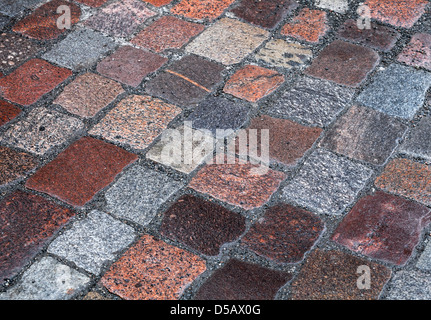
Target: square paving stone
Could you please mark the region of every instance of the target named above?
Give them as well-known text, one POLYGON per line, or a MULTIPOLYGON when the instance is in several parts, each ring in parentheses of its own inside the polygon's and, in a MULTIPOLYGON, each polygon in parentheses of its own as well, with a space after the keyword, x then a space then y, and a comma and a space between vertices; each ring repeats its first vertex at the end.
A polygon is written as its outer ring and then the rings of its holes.
POLYGON ((324 80, 316 79, 309 77, 301 77, 295 82, 291 88, 286 90, 270 107, 267 111, 267 113, 276 117, 290 118, 299 120, 307 123, 311 125, 315 125, 320 127, 324 127, 330 124, 338 115, 341 111, 350 106, 355 92, 353 89, 341 87, 331 82, 324 80))
POLYGON ((353 106, 348 112, 339 118, 333 127, 327 131, 324 138, 321 142, 321 146, 354 159, 360 160, 379 165, 384 164, 397 146, 399 141, 407 129, 407 126, 387 115, 368 108, 353 106))
POLYGON ((178 4, 171 9, 172 14, 180 15, 188 18, 200 20, 207 20, 211 21, 215 19, 221 15, 235 0, 220 0, 216 1, 210 0, 181 0, 178 4))
POLYGON ((158 212, 159 207, 182 188, 184 184, 156 171, 139 166, 135 166, 123 174, 114 185, 108 189, 105 195, 107 203, 106 211, 117 217, 127 219, 140 224, 144 226, 148 225, 158 212))
POLYGON ((308 8, 304 8, 294 18, 283 26, 280 32, 283 35, 292 37, 301 40, 309 42, 316 43, 326 34, 329 29, 328 24, 328 20, 326 12, 321 10, 312 10, 308 8))
POLYGON ((318 149, 311 154, 302 167, 297 175, 283 189, 282 197, 292 201, 301 206, 304 206, 320 214, 337 215, 341 215, 346 208, 352 203, 359 192, 364 188, 367 181, 372 175, 372 170, 363 165, 354 163, 347 159, 339 157, 332 153, 322 149, 318 149))
POLYGON ((71 299, 90 284, 90 278, 83 274, 61 263, 50 257, 45 257, 34 263, 29 269, 25 271, 22 277, 17 284, 4 293, 0 293, 0 300, 67 300, 71 299))
POLYGON ((202 273, 206 270, 206 263, 200 257, 156 239, 149 235, 144 235, 134 246, 127 250, 123 256, 113 264, 106 274, 102 277, 101 282, 109 291, 127 300, 175 300, 179 299, 184 289, 202 273))
POLYGON ((409 43, 401 53, 398 57, 398 61, 400 61, 412 66, 417 67, 422 67, 426 69, 431 71, 431 34, 427 33, 420 33, 414 35, 409 43))
POLYGON ((111 183, 122 170, 137 159, 136 155, 128 152, 123 149, 99 140, 88 137, 84 137, 69 146, 66 150, 61 153, 52 161, 40 169, 27 181, 26 186, 31 189, 46 193, 67 203, 76 206, 82 206, 92 199, 96 193, 111 183))
POLYGON ((235 73, 227 82, 223 90, 225 92, 233 95, 241 99, 244 99, 251 102, 255 102, 270 94, 278 88, 285 80, 283 75, 273 70, 254 65, 246 65, 235 73))
POLYGON ((348 0, 315 0, 315 4, 319 7, 324 9, 328 9, 330 10, 338 13, 345 14, 349 8, 349 5, 348 0))
POLYGON ((153 145, 146 155, 146 158, 172 168, 189 175, 193 171, 206 160, 213 156, 213 153, 217 144, 223 142, 218 142, 212 134, 210 135, 198 130, 193 129, 185 122, 184 126, 181 126, 174 129, 167 129, 162 133, 161 138, 157 143, 153 145))
POLYGON ((402 198, 379 191, 374 194, 360 199, 350 212, 338 226, 331 238, 338 243, 345 246, 354 251, 373 258, 378 259, 398 265, 403 265, 410 257, 413 250, 420 240, 422 230, 431 222, 431 211, 426 207, 415 202, 406 200, 402 198))
POLYGON ((337 36, 342 39, 350 41, 366 46, 370 47, 374 49, 386 52, 390 51, 394 46, 399 38, 400 38, 401 34, 394 29, 372 22, 370 29, 359 29, 357 21, 352 19, 349 19, 342 25, 338 31, 337 36))
POLYGON ((43 107, 38 107, 30 112, 26 118, 19 121, 10 126, 4 133, 0 134, 0 140, 3 142, 25 150, 31 153, 42 155, 48 152, 53 148, 62 144, 75 135, 84 128, 84 124, 80 120, 43 107))
POLYGON ((226 263, 223 267, 215 271, 211 277, 202 285, 195 296, 195 300, 273 300, 278 290, 293 277, 287 272, 277 271, 262 267, 258 265, 232 259, 226 263))
POLYGON ((139 33, 131 40, 131 43, 144 48, 150 49, 156 52, 162 52, 168 49, 179 49, 184 45, 189 42, 189 40, 204 30, 204 25, 185 21, 173 16, 163 16, 154 22, 139 33))
POLYGON ((56 45, 49 51, 43 55, 43 58, 51 62, 67 68, 73 69, 73 70, 90 68, 103 56, 115 48, 116 44, 113 40, 95 31, 88 29, 78 29, 69 34, 67 37, 56 45))
POLYGON ((17 15, 26 9, 30 9, 38 5, 39 4, 45 0, 3 0, 0 4, 0 12, 8 16, 13 17, 17 15))
POLYGON ((427 72, 396 64, 392 64, 387 68, 374 76, 373 82, 364 89, 357 99, 358 102, 372 108, 386 113, 392 116, 409 119, 413 118, 415 114, 422 105, 424 101, 426 92, 431 84, 431 74, 427 72))
POLYGON ((223 18, 209 27, 190 43, 185 50, 188 52, 203 56, 212 60, 228 65, 239 63, 269 37, 269 33, 263 29, 249 25, 240 21, 228 18, 223 18))
POLYGON ((61 0, 53 0, 39 7, 32 13, 14 25, 13 30, 15 32, 21 33, 31 38, 42 40, 50 40, 56 38, 68 29, 60 29, 57 25, 58 20, 65 12, 57 13, 57 9, 61 6, 67 6, 70 10, 70 21, 71 27, 79 21, 81 13, 80 7, 77 5, 67 1, 61 0))
POLYGON ((22 36, 17 34, 9 33, 0 33, 0 70, 6 71, 10 69, 18 66, 39 52, 43 48, 33 41, 22 36))
POLYGON ((75 222, 72 227, 60 235, 52 242, 48 248, 49 253, 54 254, 74 263, 79 267, 94 274, 99 274, 104 264, 113 261, 121 250, 126 248, 135 238, 135 233, 133 228, 116 220, 105 213, 95 210, 90 212, 87 218, 75 222))
POLYGON ((324 48, 310 66, 306 69, 305 73, 315 77, 332 81, 339 84, 351 87, 358 87, 364 81, 367 76, 377 65, 380 59, 378 54, 371 49, 339 40, 336 40, 324 48))
POLYGON ((428 117, 421 119, 421 120, 411 131, 409 135, 405 140, 400 149, 401 152, 405 153, 414 157, 420 157, 431 161, 431 143, 430 145, 431 137, 431 118, 428 117))
POLYGON ((235 8, 231 10, 236 16, 250 23, 266 28, 273 28, 288 14, 297 8, 298 4, 292 0, 241 0, 235 8))
POLYGON ((131 86, 136 87, 143 81, 144 77, 160 68, 168 59, 153 53, 128 46, 123 46, 118 49, 111 55, 107 57, 98 64, 97 71, 101 74, 105 76, 131 86))
POLYGON ((2 100, 0 100, 0 126, 2 126, 6 124, 10 121, 12 120, 16 117, 21 113, 21 109, 18 107, 6 101, 2 100))
POLYGON ((32 59, 21 66, 8 75, 0 79, 0 89, 3 97, 13 102, 23 105, 29 105, 39 100, 44 95, 52 90, 72 75, 71 70, 55 66, 41 59, 32 59))
POLYGON ((291 285, 291 293, 290 298, 294 300, 377 300, 383 287, 390 278, 391 274, 391 270, 382 265, 342 252, 333 250, 327 251, 316 249, 310 254, 298 275, 293 281, 291 285), (358 289, 358 283, 361 273, 359 267, 369 269, 370 273, 370 289, 358 289))
POLYGON ((412 270, 402 270, 395 273, 388 286, 389 288, 389 292, 385 299, 388 300, 431 300, 431 280, 428 273, 422 271, 412 270))
POLYGON ((189 106, 197 103, 204 99, 223 79, 222 75, 223 67, 217 63, 208 61, 193 55, 189 55, 175 62, 171 65, 163 72, 159 74, 153 79, 146 84, 146 92, 151 95, 163 98, 174 104, 178 104, 182 106, 189 106))
POLYGON ((426 6, 430 3, 426 0, 412 0, 408 1, 404 0, 387 0, 383 1, 375 0, 366 0, 364 4, 369 7, 372 19, 375 19, 382 22, 391 24, 398 27, 411 28, 419 19, 425 11, 426 6))
POLYGON ((249 162, 229 164, 225 163, 218 163, 214 160, 215 164, 208 164, 201 169, 193 178, 188 186, 196 191, 207 194, 227 203, 241 207, 247 210, 259 207, 266 203, 274 192, 279 188, 280 184, 286 177, 284 173, 260 166, 254 165, 249 162))
POLYGON ((426 205, 431 205, 431 168, 427 165, 416 162, 406 159, 393 159, 386 167, 382 174, 376 179, 375 184, 378 188, 392 193, 410 198, 425 204, 426 205))
POLYGON ((273 66, 283 68, 290 69, 298 67, 302 67, 312 56, 312 51, 308 48, 298 43, 293 43, 280 39, 274 39, 276 40, 271 40, 265 44, 255 56, 255 60, 261 60, 273 66))
POLYGON ((112 36, 126 38, 136 31, 138 27, 148 19, 156 14, 154 11, 149 10, 141 0, 120 0, 109 5, 99 10, 84 23, 86 26, 112 36))
POLYGON ((101 6, 109 0, 75 0, 78 2, 86 5, 92 7, 99 7, 101 6))
POLYGON ((2 235, 0 239, 0 244, 2 249, 0 253, 0 283, 3 283, 4 279, 12 277, 34 257, 70 219, 75 213, 52 202, 47 200, 40 196, 19 191, 16 191, 0 200, 0 231, 2 235))
POLYGON ((122 86, 118 83, 114 81, 92 73, 86 73, 79 76, 72 82, 66 86, 62 92, 53 103, 61 105, 64 108, 71 113, 78 115, 85 118, 89 118, 94 117, 97 113, 111 102, 120 94, 124 92, 122 86))
MULTIPOLYGON (((261 154, 262 150, 262 130, 269 130, 269 156, 271 160, 280 162, 290 166, 296 165, 299 159, 304 155, 307 150, 311 148, 314 143, 319 137, 322 131, 320 128, 307 127, 288 120, 273 118, 265 115, 253 119, 246 130, 248 133, 248 145, 250 146, 257 142, 257 154, 261 154), (255 130, 257 137, 255 141, 251 141, 251 134, 250 130, 255 130)), ((240 138, 236 137, 236 147, 239 149, 240 138)), ((247 154, 251 156, 250 150, 246 150, 247 154)), ((239 150, 237 150, 237 154, 242 155, 239 150)))
POLYGON ((244 125, 248 118, 250 111, 250 106, 244 102, 233 102, 225 98, 219 97, 209 96, 197 106, 187 119, 193 128, 199 130, 206 130, 212 133, 217 138, 224 138, 216 133, 224 133, 221 131, 231 129, 232 132, 237 130, 244 125))
POLYGON ((0 185, 4 185, 9 183, 20 178, 24 177, 26 173, 30 171, 36 167, 38 163, 37 159, 28 153, 20 152, 14 150, 6 147, 0 146, 0 185))
POLYGON ((156 137, 160 135, 174 118, 181 113, 181 109, 173 105, 168 104, 161 100, 148 96, 131 95, 120 101, 115 108, 108 112, 104 118, 88 132, 92 135, 101 136, 106 139, 118 143, 127 144, 136 149, 144 149, 150 145, 156 137))
POLYGON ((239 214, 230 211, 219 205, 188 195, 186 195, 177 200, 164 214, 160 231, 162 235, 174 240, 180 241, 191 248, 206 255, 214 256, 219 254, 220 248, 223 244, 234 241, 245 231, 245 218, 239 214))
POLYGON ((277 263, 295 263, 301 261, 304 257, 305 253, 310 250, 324 229, 324 224, 318 217, 304 210, 285 204, 278 204, 266 210, 265 215, 254 224, 241 240, 241 244, 252 251, 277 263))

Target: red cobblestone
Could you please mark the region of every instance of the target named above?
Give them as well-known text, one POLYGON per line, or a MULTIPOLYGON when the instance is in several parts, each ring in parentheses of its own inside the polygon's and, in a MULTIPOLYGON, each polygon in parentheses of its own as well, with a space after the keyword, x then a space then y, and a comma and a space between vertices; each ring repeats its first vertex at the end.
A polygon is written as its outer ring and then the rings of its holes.
POLYGON ((182 0, 178 4, 171 9, 171 13, 193 19, 204 20, 213 20, 221 15, 226 8, 234 2, 234 0, 219 0, 215 1, 211 0, 182 0))
POLYGON ((170 300, 179 299, 184 289, 202 273, 206 270, 205 262, 200 258, 186 251, 165 243, 148 235, 144 235, 139 241, 128 250, 118 261, 113 264, 101 280, 101 284, 105 286, 108 290, 124 299, 131 300, 170 300))
POLYGON ((317 10, 311 10, 305 7, 298 15, 292 19, 292 21, 285 24, 281 30, 281 34, 287 36, 314 43, 316 43, 325 35, 328 30, 328 21, 327 16, 325 11, 317 10))
POLYGON ((0 100, 0 126, 4 125, 5 124, 13 119, 18 115, 21 113, 21 109, 17 107, 12 104, 2 100, 0 100))
POLYGON ((417 67, 422 67, 431 71, 431 34, 424 33, 420 33, 413 36, 410 42, 398 57, 398 61, 400 61, 412 66, 417 67))
POLYGON ((144 0, 142 1, 147 2, 153 5, 158 7, 166 5, 172 2, 172 0, 144 0))
POLYGON ((0 201, 0 243, 1 250, 0 253, 0 283, 3 283, 4 279, 12 277, 34 257, 43 246, 47 244, 63 225, 65 225, 75 213, 39 196, 20 191, 16 191, 0 201))
POLYGON ((34 157, 27 153, 19 152, 9 148, 0 146, 0 185, 4 185, 24 176, 26 172, 27 172, 35 168, 37 164, 37 161, 34 157))
POLYGON ((23 105, 29 105, 35 102, 45 94, 49 92, 65 80, 72 75, 72 71, 68 69, 57 67, 41 59, 32 59, 8 75, 0 79, 0 87, 3 97, 16 103, 23 105))
POLYGON ((113 181, 117 174, 121 172, 123 168, 136 160, 137 156, 111 144, 89 137, 84 137, 71 145, 56 158, 36 172, 26 183, 26 187, 45 193, 58 198, 74 206, 82 206, 92 199, 94 195, 113 181))

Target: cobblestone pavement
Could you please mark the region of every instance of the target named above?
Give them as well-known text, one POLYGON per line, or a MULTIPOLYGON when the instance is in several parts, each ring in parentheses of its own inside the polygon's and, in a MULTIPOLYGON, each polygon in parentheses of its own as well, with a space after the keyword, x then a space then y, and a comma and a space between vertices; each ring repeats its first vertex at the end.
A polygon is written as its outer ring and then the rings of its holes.
POLYGON ((0 275, 0 299, 431 299, 431 3, 427 0, 319 0, 0 0, 0 275), (201 147, 203 140, 211 142, 209 149, 201 147))

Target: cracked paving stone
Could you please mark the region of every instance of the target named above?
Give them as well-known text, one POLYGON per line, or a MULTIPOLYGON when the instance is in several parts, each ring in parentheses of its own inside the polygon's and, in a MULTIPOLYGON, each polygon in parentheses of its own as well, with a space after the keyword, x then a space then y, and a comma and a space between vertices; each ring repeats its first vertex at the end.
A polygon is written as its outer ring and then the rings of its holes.
POLYGON ((299 172, 282 190, 282 198, 292 201, 301 206, 306 207, 317 213, 336 216, 341 215, 346 208, 354 201, 356 196, 365 186, 373 171, 365 166, 337 156, 330 152, 322 149, 318 149, 311 154, 302 167, 299 172))
POLYGON ((364 4, 370 8, 371 18, 386 23, 393 25, 397 27, 410 28, 415 24, 424 13, 426 6, 430 3, 426 0, 387 0, 383 1, 375 0, 366 0, 364 4))
POLYGON ((146 92, 151 95, 163 98, 174 104, 185 106, 196 104, 203 100, 223 79, 222 75, 223 67, 215 62, 211 62, 197 56, 190 55, 184 57, 180 60, 175 62, 164 71, 151 80, 146 85, 146 92))
POLYGON ((279 188, 280 184, 286 177, 284 173, 272 170, 262 165, 256 165, 243 161, 231 164, 227 163, 221 163, 216 159, 213 163, 205 165, 193 178, 187 186, 197 191, 211 196, 215 198, 233 205, 238 206, 247 210, 260 207, 266 203, 275 191, 279 188))
POLYGON ((49 40, 54 39, 66 31, 66 29, 60 29, 57 25, 58 20, 64 13, 64 11, 57 13, 57 9, 61 6, 67 6, 70 10, 70 21, 71 27, 79 21, 81 13, 80 7, 70 2, 62 0, 53 0, 39 7, 32 13, 14 25, 12 31, 23 34, 31 38, 42 40, 49 40))
POLYGON ((254 65, 246 65, 235 73, 226 83, 223 90, 225 92, 233 95, 241 99, 244 99, 251 102, 256 102, 276 90, 285 80, 284 76, 274 70, 269 69, 254 65))
POLYGON ((211 21, 215 19, 221 15, 235 0, 219 0, 215 1, 211 0, 181 0, 178 4, 171 9, 171 13, 182 16, 187 18, 201 20, 207 20, 211 21))
POLYGON ((0 284, 6 279, 10 278, 20 271, 53 237, 69 220, 75 213, 66 208, 60 206, 37 195, 27 193, 20 191, 16 191, 3 198, 0 202, 0 229, 2 236, 0 239, 0 244, 2 249, 0 253, 0 284))
POLYGON ((357 20, 349 19, 342 25, 338 31, 337 36, 342 39, 354 42, 358 44, 370 47, 370 48, 386 52, 389 52, 395 45, 398 40, 402 35, 394 29, 386 26, 380 25, 374 22, 371 23, 371 29, 359 29, 358 26, 357 20))
POLYGON ((204 260, 193 254, 181 249, 168 244, 149 235, 143 235, 136 244, 126 251, 127 252, 114 263, 100 281, 109 291, 127 300, 175 300, 179 299, 186 287, 198 277, 202 273, 206 270, 206 265, 204 260))
POLYGON ((422 67, 426 69, 431 71, 431 34, 427 33, 420 33, 414 35, 408 45, 404 49, 398 57, 398 61, 403 62, 411 66, 418 67, 422 67))
POLYGON ((80 3, 84 4, 91 7, 99 7, 106 3, 109 0, 74 0, 80 3))
POLYGON ((34 263, 29 269, 25 271, 21 279, 5 293, 0 293, 0 300, 65 300, 72 299, 77 294, 85 289, 90 283, 90 278, 83 274, 65 265, 60 263, 53 258, 49 257, 43 257, 42 259, 34 263))
POLYGON ((184 187, 184 183, 175 180, 159 172, 138 166, 135 166, 125 172, 107 191, 105 195, 107 203, 106 211, 117 217, 130 220, 144 226, 148 225, 156 215, 161 205, 167 201, 172 196, 184 187))
POLYGON ((39 52, 43 48, 35 42, 20 35, 11 33, 0 33, 0 70, 7 71, 20 65, 27 60, 39 52))
POLYGON ((73 70, 90 68, 103 56, 115 48, 116 44, 113 40, 95 31, 88 29, 78 29, 69 34, 66 38, 57 44, 49 51, 42 56, 42 58, 59 65, 73 70))
POLYGON ((182 20, 176 17, 170 16, 163 16, 154 22, 136 35, 130 42, 140 47, 147 48, 159 53, 169 49, 179 49, 187 43, 192 38, 204 30, 205 27, 203 25, 182 20))
POLYGON ((298 43, 293 43, 280 39, 274 39, 276 40, 271 40, 265 44, 255 56, 255 60, 262 61, 276 67, 290 69, 304 66, 307 61, 312 57, 312 51, 308 48, 298 43))
POLYGON ((219 97, 209 96, 196 107, 187 119, 188 122, 190 122, 193 129, 200 130, 210 133, 217 138, 223 138, 223 134, 231 134, 244 125, 248 118, 250 111, 250 106, 245 102, 233 102, 225 98, 219 97))
POLYGON ((212 275, 199 289, 194 300, 273 300, 278 290, 292 278, 291 274, 262 267, 258 265, 240 261, 235 259, 231 259, 223 267, 215 271, 212 275))
POLYGON ((420 240, 422 230, 431 222, 431 211, 426 207, 415 202, 406 200, 402 198, 379 191, 374 194, 367 196, 359 200, 349 213, 338 226, 333 235, 332 240, 354 251, 373 258, 398 265, 403 265, 410 257, 414 249, 420 240))
POLYGON ((193 129, 185 123, 185 125, 174 129, 167 129, 162 133, 161 138, 157 143, 153 145, 146 155, 146 158, 162 164, 189 175, 192 172, 207 159, 212 156, 217 142, 212 135, 208 135, 201 131, 193 129))
POLYGON ((301 40, 313 43, 318 43, 321 38, 326 34, 329 29, 328 24, 328 20, 326 12, 321 10, 311 10, 306 8, 298 12, 300 13, 290 21, 283 26, 280 32, 283 35, 292 37, 301 40))
POLYGON ((250 54, 264 41, 269 37, 269 32, 263 29, 249 25, 234 19, 226 18, 222 18, 208 28, 199 35, 185 48, 186 52, 193 53, 227 65, 235 64, 240 62, 250 54))
POLYGON ((156 14, 155 12, 147 8, 142 0, 120 0, 109 5, 99 10, 95 14, 85 21, 84 25, 91 28, 112 36, 126 38, 136 31, 138 27, 148 19, 156 14))
POLYGON ((3 0, 0 4, 0 12, 8 16, 12 17, 16 16, 20 13, 26 9, 31 9, 31 8, 36 6, 45 0, 3 0))
POLYGON ((385 168, 382 174, 376 179, 375 183, 376 187, 388 192, 403 196, 417 201, 429 206, 431 203, 431 168, 427 165, 412 161, 408 159, 403 159, 399 158, 391 161, 385 168))
POLYGON ((315 77, 332 81, 341 85, 345 85, 351 87, 359 87, 371 71, 376 67, 380 60, 379 55, 371 49, 339 40, 335 40, 321 51, 317 58, 313 60, 312 64, 305 70, 305 74, 315 77))
POLYGON ((289 14, 299 6, 294 0, 241 0, 236 7, 231 10, 236 16, 250 23, 266 28, 272 29, 289 14))
POLYGON ((316 248, 307 258, 297 277, 292 281, 290 299, 295 300, 376 300, 391 275, 391 270, 384 266, 343 252, 333 250, 325 251, 316 248), (363 267, 366 271, 369 267, 371 280, 369 289, 365 290, 358 288, 358 279, 363 272, 358 273, 359 267, 363 267))
POLYGON ((319 137, 322 131, 320 128, 308 127, 296 123, 289 120, 273 118, 265 115, 252 119, 250 125, 245 129, 248 134, 248 147, 243 154, 239 149, 239 145, 241 137, 236 136, 236 151, 238 155, 254 157, 250 149, 256 142, 257 157, 257 155, 261 155, 262 149, 262 130, 269 130, 269 157, 272 160, 280 162, 289 166, 293 166, 297 164, 299 159, 311 148, 314 143, 319 137), (257 136, 252 142, 251 135, 253 130, 257 136))
POLYGON ((118 95, 124 92, 124 91, 121 85, 114 81, 92 73, 86 73, 79 76, 64 88, 63 92, 52 103, 60 105, 69 112, 85 118, 89 118, 93 117, 101 110, 114 100, 118 95))
POLYGON ((320 8, 324 9, 328 9, 335 12, 342 14, 346 13, 349 8, 349 5, 348 0, 318 0, 320 1, 315 1, 317 6, 320 8))
POLYGON ((3 97, 13 102, 23 105, 29 105, 34 103, 40 99, 44 95, 48 93, 73 74, 71 70, 55 66, 41 59, 32 59, 21 66, 8 75, 0 79, 0 90, 3 97))
POLYGON ((409 135, 401 146, 399 151, 400 151, 414 157, 418 157, 426 159, 431 161, 431 144, 429 143, 431 140, 431 118, 427 117, 420 120, 417 126, 413 127, 409 135))
POLYGON ((230 211, 221 206, 190 195, 186 195, 177 200, 164 214, 160 231, 162 235, 171 239, 176 240, 197 251, 210 256, 215 256, 219 254, 220 248, 223 244, 234 241, 245 231, 245 218, 239 214, 230 211))
POLYGON ((423 104, 426 92, 431 84, 431 74, 421 70, 417 70, 413 68, 395 64, 393 64, 384 70, 379 72, 375 75, 371 84, 367 86, 357 98, 357 102, 374 109, 388 114, 394 116, 407 119, 411 119, 423 104))
POLYGON ((394 276, 390 282, 388 286, 389 287, 388 294, 385 298, 385 300, 431 300, 431 280, 428 273, 422 271, 410 270, 402 270, 397 272, 396 272, 394 276))
POLYGON ((318 217, 307 211, 285 204, 279 204, 267 209, 263 217, 258 220, 250 229, 241 240, 241 245, 266 258, 277 263, 295 263, 301 261, 304 257, 305 253, 309 251, 317 240, 324 229, 324 224, 318 217))
POLYGON ((83 220, 76 221, 71 228, 61 234, 52 242, 48 248, 48 252, 61 257, 76 264, 79 267, 96 275, 100 273, 103 265, 108 262, 112 262, 116 257, 118 252, 126 248, 135 238, 135 234, 134 229, 102 212, 94 210, 83 220))
POLYGON ((15 118, 21 113, 21 109, 18 107, 6 101, 2 100, 0 100, 0 126, 2 126, 6 124, 15 118))
POLYGON ((373 164, 380 165, 384 164, 397 146, 403 135, 407 131, 407 126, 385 114, 368 108, 353 106, 348 112, 340 117, 332 128, 326 131, 324 139, 320 143, 321 146, 337 153, 342 154, 354 159, 368 162, 373 164))
POLYGON ((136 155, 114 145, 89 137, 84 137, 72 144, 52 161, 37 171, 26 183, 26 187, 38 191, 46 193, 63 201, 74 206, 83 206, 89 201, 102 189, 109 185, 124 168, 138 159, 136 155))
POLYGON ((136 87, 141 83, 146 76, 160 68, 168 59, 156 54, 129 46, 121 47, 111 55, 107 57, 98 64, 97 71, 101 74, 105 76, 131 86, 136 87))
POLYGON ((181 113, 181 109, 173 105, 166 103, 159 99, 148 96, 131 95, 120 101, 115 108, 108 112, 104 118, 89 131, 89 134, 102 137, 113 142, 130 145, 131 147, 142 150, 149 146, 167 127, 172 120, 181 113))
POLYGON ((311 125, 315 125, 320 127, 324 127, 328 125, 337 117, 339 113, 350 105, 355 93, 353 89, 341 87, 331 82, 324 80, 316 79, 309 77, 301 77, 294 83, 292 88, 285 91, 270 107, 267 111, 269 115, 303 121, 311 125))
POLYGON ((12 149, 6 147, 0 146, 0 185, 4 185, 9 183, 13 181, 24 177, 26 173, 32 170, 37 166, 38 162, 36 158, 29 154, 24 152, 19 152, 12 149))
POLYGON ((32 110, 27 117, 13 124, 4 132, 0 134, 0 140, 3 142, 25 150, 38 155, 42 155, 50 151, 55 147, 64 143, 84 128, 83 122, 77 119, 43 107, 39 107, 32 110))

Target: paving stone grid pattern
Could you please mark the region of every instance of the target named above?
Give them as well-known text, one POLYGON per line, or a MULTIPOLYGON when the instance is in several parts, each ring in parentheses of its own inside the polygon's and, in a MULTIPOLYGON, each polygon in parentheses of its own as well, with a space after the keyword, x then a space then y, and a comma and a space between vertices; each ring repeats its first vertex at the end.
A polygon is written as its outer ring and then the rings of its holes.
MULTIPOLYGON (((224 299, 431 299, 431 3, 427 0, 331 0, 0 0, 0 299, 224 299), (170 143, 163 137, 173 129, 183 137, 203 137, 203 130, 232 129, 225 143, 228 150, 222 157, 230 163, 205 163, 218 158, 213 149, 186 163, 187 153, 180 153, 180 163, 167 162, 160 154, 170 143), (245 156, 236 133, 269 130, 268 160, 266 170, 245 156), (358 7, 363 2, 370 10, 370 29, 358 28, 358 7), (71 28, 59 30, 57 23, 64 13, 56 11, 61 5, 71 8, 71 28)), ((172 152, 181 152, 188 140, 173 146, 172 152)))

